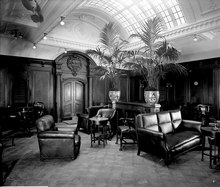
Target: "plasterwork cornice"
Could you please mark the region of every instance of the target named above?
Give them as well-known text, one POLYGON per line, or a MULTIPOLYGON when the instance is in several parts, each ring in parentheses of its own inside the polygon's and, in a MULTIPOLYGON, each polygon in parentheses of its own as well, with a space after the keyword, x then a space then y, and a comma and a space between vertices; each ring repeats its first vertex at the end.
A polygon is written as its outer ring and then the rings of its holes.
POLYGON ((189 35, 198 34, 204 32, 220 27, 220 16, 217 17, 201 21, 188 25, 184 26, 180 28, 174 29, 170 31, 164 33, 164 35, 167 39, 171 39, 178 38, 189 35))
MULTIPOLYGON (((220 27, 220 16, 217 17, 209 19, 194 23, 194 24, 187 25, 180 28, 177 28, 170 31, 164 32, 164 36, 167 40, 171 40, 188 36, 205 32, 210 30, 215 29, 220 27)), ((129 45, 128 50, 130 50, 138 48, 142 46, 143 44, 142 42, 138 41, 136 42, 134 42, 129 45)))
POLYGON ((88 49, 95 49, 96 47, 96 45, 90 44, 88 44, 77 42, 65 40, 52 37, 48 37, 48 39, 46 40, 42 40, 38 43, 43 44, 53 46, 61 47, 69 49, 76 49, 80 51, 84 51, 88 49))

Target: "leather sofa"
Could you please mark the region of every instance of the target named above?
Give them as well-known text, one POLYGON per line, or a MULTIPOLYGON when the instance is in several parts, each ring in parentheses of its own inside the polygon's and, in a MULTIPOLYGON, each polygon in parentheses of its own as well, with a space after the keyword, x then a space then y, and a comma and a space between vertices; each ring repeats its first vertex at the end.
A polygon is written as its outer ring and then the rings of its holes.
POLYGON ((54 122, 53 116, 49 115, 45 115, 40 118, 36 121, 37 133, 39 147, 40 153, 40 159, 43 160, 49 158, 68 158, 75 159, 79 153, 81 142, 81 138, 77 133, 76 135, 76 131, 68 127, 66 128, 70 130, 67 130, 60 127, 57 128, 55 123, 54 122))
POLYGON ((89 118, 96 116, 97 113, 99 109, 105 108, 108 106, 99 105, 97 106, 93 106, 89 107, 86 109, 86 113, 79 113, 77 114, 78 120, 78 128, 89 134, 90 132, 90 128, 91 120, 90 122, 89 118))
POLYGON ((137 115, 135 119, 135 123, 137 135, 138 147, 138 151, 137 153, 139 156, 141 151, 155 153, 163 157, 166 165, 168 164, 177 156, 196 147, 201 145, 201 133, 200 128, 202 123, 198 121, 187 120, 183 120, 181 114, 181 110, 172 110, 170 111, 166 111, 155 113, 149 113, 141 114, 137 115))

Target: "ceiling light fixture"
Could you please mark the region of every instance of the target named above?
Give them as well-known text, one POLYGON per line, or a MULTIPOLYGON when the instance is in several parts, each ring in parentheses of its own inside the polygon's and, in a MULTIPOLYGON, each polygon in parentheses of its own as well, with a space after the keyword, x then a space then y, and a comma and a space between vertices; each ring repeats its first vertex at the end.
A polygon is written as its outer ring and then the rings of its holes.
POLYGON ((33 49, 36 49, 36 45, 37 44, 33 43, 33 49))
POLYGON ((14 30, 10 31, 11 36, 15 38, 13 39, 22 39, 23 37, 22 33, 17 29, 12 29, 14 30))
POLYGON ((43 39, 46 40, 47 38, 47 34, 45 32, 44 35, 43 39))
POLYGON ((197 35, 195 34, 193 39, 195 42, 198 41, 197 35))
POLYGON ((67 50, 65 48, 64 53, 67 53, 67 50))
POLYGON ((61 16, 60 26, 61 24, 62 26, 66 23, 64 21, 65 17, 61 16))

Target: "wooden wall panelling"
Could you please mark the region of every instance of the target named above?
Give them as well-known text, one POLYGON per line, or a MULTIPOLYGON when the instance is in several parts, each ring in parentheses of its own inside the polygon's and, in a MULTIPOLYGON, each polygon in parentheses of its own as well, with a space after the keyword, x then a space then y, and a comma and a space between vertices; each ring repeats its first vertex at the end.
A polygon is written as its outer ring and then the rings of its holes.
POLYGON ((105 104, 108 100, 105 98, 107 98, 106 96, 108 93, 108 89, 107 85, 106 80, 100 80, 100 78, 95 76, 93 77, 92 78, 92 105, 99 105, 101 103, 105 104))
POLYGON ((220 68, 216 68, 218 69, 214 69, 213 74, 213 91, 214 95, 213 93, 214 97, 214 110, 216 114, 216 117, 219 121, 220 117, 220 68))
POLYGON ((129 97, 130 93, 129 90, 129 81, 128 77, 120 77, 120 90, 121 92, 120 101, 125 101, 123 102, 129 101, 129 97))
POLYGON ((3 69, 1 69, 0 72, 0 107, 5 107, 6 98, 4 97, 6 96, 5 93, 5 74, 3 69))
POLYGON ((51 70, 51 67, 45 67, 38 70, 33 70, 33 81, 32 98, 33 102, 41 101, 41 102, 45 103, 46 108, 50 111, 48 112, 52 112, 53 106, 53 78, 51 70))

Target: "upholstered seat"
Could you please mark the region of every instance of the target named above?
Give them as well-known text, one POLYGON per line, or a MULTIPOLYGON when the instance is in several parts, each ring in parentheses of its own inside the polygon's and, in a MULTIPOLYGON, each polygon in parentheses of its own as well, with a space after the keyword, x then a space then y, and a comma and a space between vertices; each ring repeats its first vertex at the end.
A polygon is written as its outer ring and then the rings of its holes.
POLYGON ((79 152, 81 143, 81 137, 74 132, 76 131, 69 130, 71 131, 65 130, 67 131, 62 130, 60 131, 56 128, 53 117, 50 115, 45 115, 37 120, 36 123, 38 135, 38 140, 40 152, 40 159, 43 160, 49 158, 68 158, 75 159, 77 156, 79 152))
POLYGON ((201 132, 200 128, 202 123, 198 121, 187 120, 183 120, 181 114, 180 110, 174 110, 170 111, 166 111, 155 113, 141 114, 136 117, 136 125, 138 145, 138 156, 141 151, 150 152, 155 152, 163 157, 166 164, 170 163, 173 158, 179 155, 196 147, 201 145, 201 132))

